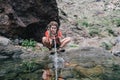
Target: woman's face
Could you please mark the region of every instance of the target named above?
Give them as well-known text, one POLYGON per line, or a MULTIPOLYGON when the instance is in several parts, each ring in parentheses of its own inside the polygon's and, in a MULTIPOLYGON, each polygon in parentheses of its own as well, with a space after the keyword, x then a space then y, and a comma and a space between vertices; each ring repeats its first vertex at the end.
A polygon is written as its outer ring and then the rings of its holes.
POLYGON ((56 34, 57 28, 56 26, 51 26, 51 28, 50 29, 52 34, 56 34))

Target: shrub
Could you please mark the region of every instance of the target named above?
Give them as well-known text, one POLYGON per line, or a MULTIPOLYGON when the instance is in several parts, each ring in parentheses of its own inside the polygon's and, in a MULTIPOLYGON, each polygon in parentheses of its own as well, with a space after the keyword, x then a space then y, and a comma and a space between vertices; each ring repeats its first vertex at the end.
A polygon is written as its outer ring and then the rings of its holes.
POLYGON ((34 61, 23 61, 22 66, 21 64, 21 68, 25 71, 22 72, 32 72, 33 71, 38 67, 34 61))
POLYGON ((31 39, 29 40, 25 39, 27 40, 23 40, 22 45, 22 46, 27 47, 35 47, 37 42, 31 39))
POLYGON ((120 19, 115 19, 117 20, 113 20, 113 22, 117 25, 115 26, 120 27, 120 19))
POLYGON ((82 21, 83 20, 78 20, 77 22, 79 26, 88 27, 91 25, 86 21, 84 20, 82 21))
POLYGON ((79 46, 76 44, 71 44, 70 47, 75 48, 79 46))
POLYGON ((89 25, 89 23, 85 21, 83 23, 82 21, 82 26, 88 27, 89 25))
POLYGON ((99 35, 99 30, 97 29, 90 29, 89 32, 90 36, 95 37, 93 36, 99 35))
POLYGON ((112 44, 106 42, 102 42, 102 45, 100 45, 106 49, 106 50, 110 50, 112 48, 112 44))
POLYGON ((110 28, 109 28, 107 29, 106 29, 109 35, 111 35, 116 36, 114 31, 110 28))

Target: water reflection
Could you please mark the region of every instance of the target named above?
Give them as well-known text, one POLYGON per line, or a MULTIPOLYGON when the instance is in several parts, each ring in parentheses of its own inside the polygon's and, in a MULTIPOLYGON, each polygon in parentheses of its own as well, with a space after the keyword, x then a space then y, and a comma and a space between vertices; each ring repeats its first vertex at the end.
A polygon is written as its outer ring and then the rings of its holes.
POLYGON ((0 80, 41 80, 41 76, 40 76, 42 73, 41 65, 38 64, 33 61, 30 60, 24 61, 20 59, 1 59, 0 62, 0 80))

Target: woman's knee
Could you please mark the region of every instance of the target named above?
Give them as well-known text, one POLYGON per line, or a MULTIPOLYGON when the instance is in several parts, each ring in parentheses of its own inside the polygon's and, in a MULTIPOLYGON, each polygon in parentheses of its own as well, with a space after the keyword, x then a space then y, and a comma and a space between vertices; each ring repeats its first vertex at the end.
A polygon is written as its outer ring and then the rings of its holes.
POLYGON ((42 40, 43 44, 46 40, 46 37, 43 37, 42 40))
POLYGON ((71 40, 71 37, 67 37, 66 40, 68 42, 72 41, 71 40))

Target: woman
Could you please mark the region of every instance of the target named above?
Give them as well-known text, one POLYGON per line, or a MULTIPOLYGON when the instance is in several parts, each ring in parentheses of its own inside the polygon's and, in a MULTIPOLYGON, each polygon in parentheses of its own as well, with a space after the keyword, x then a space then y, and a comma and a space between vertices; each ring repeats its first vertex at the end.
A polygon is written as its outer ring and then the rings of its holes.
POLYGON ((46 32, 45 31, 45 35, 42 39, 43 45, 47 47, 47 49, 48 47, 50 51, 53 47, 54 49, 54 44, 55 46, 54 41, 55 39, 56 43, 56 46, 58 50, 58 51, 62 50, 65 45, 70 42, 71 39, 69 38, 71 37, 63 38, 62 33, 59 29, 58 24, 56 21, 52 21, 48 24, 48 28, 46 32))

